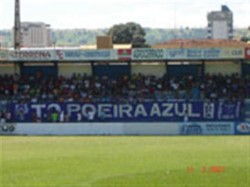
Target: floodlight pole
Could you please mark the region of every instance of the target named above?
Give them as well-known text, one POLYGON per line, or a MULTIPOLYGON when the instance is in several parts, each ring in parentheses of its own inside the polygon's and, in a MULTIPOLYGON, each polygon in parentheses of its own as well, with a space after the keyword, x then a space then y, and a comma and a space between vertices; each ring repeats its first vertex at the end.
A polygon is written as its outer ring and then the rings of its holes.
POLYGON ((20 28, 21 30, 20 15, 20 2, 19 0, 15 0, 15 13, 14 17, 15 21, 14 26, 14 49, 20 49, 21 45, 21 32, 20 28))

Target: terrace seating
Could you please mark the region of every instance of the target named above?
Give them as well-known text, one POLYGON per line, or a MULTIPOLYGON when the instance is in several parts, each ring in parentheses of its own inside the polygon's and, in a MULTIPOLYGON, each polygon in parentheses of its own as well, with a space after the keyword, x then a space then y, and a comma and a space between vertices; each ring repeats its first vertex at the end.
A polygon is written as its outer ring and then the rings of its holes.
POLYGON ((15 102, 23 101, 28 102, 83 102, 131 102, 154 101, 162 101, 172 99, 187 99, 191 100, 204 99, 214 100, 223 99, 236 100, 250 98, 250 77, 243 78, 236 74, 230 75, 213 74, 215 75, 208 74, 202 79, 197 79, 191 76, 184 76, 178 79, 174 77, 170 78, 166 76, 160 77, 138 74, 134 74, 130 76, 124 76, 117 79, 109 79, 107 76, 101 77, 90 76, 75 74, 68 78, 62 76, 56 77, 39 77, 12 75, 8 75, 0 76, 1 85, 0 86, 0 100, 15 102))

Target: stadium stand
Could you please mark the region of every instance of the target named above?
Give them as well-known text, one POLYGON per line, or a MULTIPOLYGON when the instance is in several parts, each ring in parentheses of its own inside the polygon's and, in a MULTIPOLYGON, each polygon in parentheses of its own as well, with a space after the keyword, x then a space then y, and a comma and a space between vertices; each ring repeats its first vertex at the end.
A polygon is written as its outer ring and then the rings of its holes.
MULTIPOLYGON (((248 58, 248 45, 237 41, 213 40, 174 40, 167 43, 158 44, 151 48, 127 50, 113 50, 101 51, 90 50, 85 55, 85 51, 74 50, 70 51, 66 50, 24 51, 3 53, 2 58, 3 63, 8 62, 8 66, 4 64, 0 72, 0 104, 1 118, 7 119, 11 121, 11 115, 5 107, 8 103, 14 103, 13 111, 20 104, 44 103, 47 107, 48 103, 124 103, 135 104, 145 102, 167 102, 171 100, 198 101, 204 102, 208 101, 215 102, 219 100, 228 101, 242 101, 250 98, 250 64, 248 58), (207 48, 208 56, 198 55, 207 48), (190 48, 190 55, 189 57, 187 51, 180 48, 190 48), (62 56, 57 56, 59 51, 62 56), (96 59, 91 56, 96 55, 96 59), (125 51, 125 60, 123 54, 125 51), (98 58, 102 57, 103 61, 98 58), (12 62, 19 62, 16 64, 12 62)), ((54 114, 52 119, 46 121, 57 121, 64 118, 69 118, 66 113, 62 114, 54 114)), ((39 121, 38 116, 34 115, 32 121, 39 121)), ((217 106, 215 110, 220 112, 217 106)), ((238 111, 235 104, 235 111, 238 111)), ((54 111, 50 111, 52 116, 54 111)), ((24 108, 19 111, 25 110, 24 108)))
MULTIPOLYGON (((139 74, 128 76, 123 76, 116 79, 112 79, 106 76, 99 77, 97 76, 89 76, 82 74, 74 74, 69 78, 62 76, 57 77, 49 76, 43 76, 37 73, 38 76, 22 75, 8 75, 0 76, 0 80, 2 83, 0 86, 0 99, 6 103, 30 103, 63 102, 80 102, 78 103, 103 102, 135 103, 144 102, 161 102, 175 99, 196 100, 202 100, 215 101, 219 100, 230 101, 241 101, 247 98, 250 98, 250 76, 245 77, 241 77, 237 74, 228 75, 216 74, 206 74, 203 78, 201 77, 197 78, 190 75, 176 78, 165 75, 161 77, 139 74)), ((12 121, 10 112, 2 109, 1 114, 1 121, 12 121)), ((51 118, 46 121, 59 121, 59 114, 55 111, 51 111, 51 118)), ((32 120, 35 121, 40 121, 35 114, 32 120)), ((68 116, 64 115, 65 119, 67 121, 68 116)))
POLYGON ((246 98, 250 98, 250 76, 245 77, 241 77, 237 74, 228 75, 216 74, 206 74, 204 78, 196 78, 190 75, 176 78, 165 75, 162 77, 138 74, 134 74, 130 76, 123 76, 116 79, 111 79, 106 76, 100 77, 77 74, 73 74, 72 77, 68 78, 62 76, 56 77, 40 76, 42 77, 26 76, 20 76, 16 74, 12 76, 8 75, 0 76, 0 80, 2 83, 0 87, 0 99, 15 102, 19 102, 23 101, 28 102, 75 102, 132 102, 159 101, 165 101, 171 99, 202 99, 219 100, 217 99, 236 100, 241 100, 246 98))

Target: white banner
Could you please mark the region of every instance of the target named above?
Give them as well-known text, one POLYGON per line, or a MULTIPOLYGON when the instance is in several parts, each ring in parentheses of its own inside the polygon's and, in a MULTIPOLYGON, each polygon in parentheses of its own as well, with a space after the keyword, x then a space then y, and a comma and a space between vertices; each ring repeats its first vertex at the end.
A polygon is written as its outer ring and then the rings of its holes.
POLYGON ((66 61, 93 61, 107 61, 118 60, 117 50, 112 50, 106 49, 108 50, 56 50, 56 59, 61 61, 65 60, 66 61))
POLYGON ((50 61, 55 60, 55 52, 52 50, 17 50, 13 51, 9 51, 9 61, 39 61, 41 62, 46 61, 50 61))
POLYGON ((166 50, 165 53, 166 54, 164 58, 170 60, 211 60, 238 59, 244 59, 244 48, 177 48, 175 49, 164 49, 166 50))

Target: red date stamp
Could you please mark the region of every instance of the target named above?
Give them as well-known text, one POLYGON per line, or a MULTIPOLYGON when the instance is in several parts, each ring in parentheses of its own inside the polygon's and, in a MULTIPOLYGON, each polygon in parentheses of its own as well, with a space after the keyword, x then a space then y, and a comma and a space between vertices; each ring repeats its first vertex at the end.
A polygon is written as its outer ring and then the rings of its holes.
MULTIPOLYGON (((224 173, 225 171, 225 166, 221 166, 217 165, 211 166, 208 167, 204 165, 204 166, 197 171, 200 171, 202 173, 224 173)), ((187 166, 186 168, 186 172, 189 173, 194 173, 196 171, 194 167, 192 166, 187 166)))

